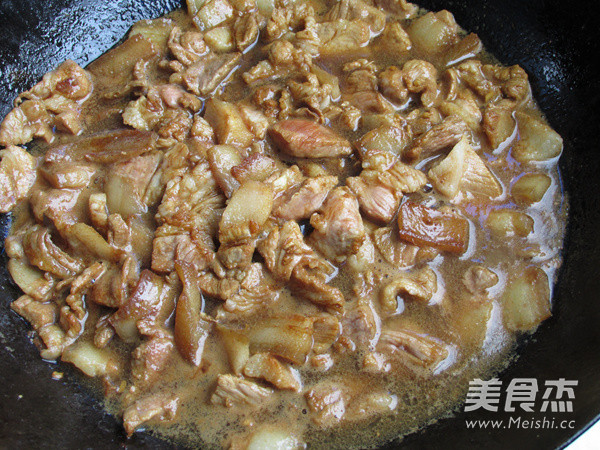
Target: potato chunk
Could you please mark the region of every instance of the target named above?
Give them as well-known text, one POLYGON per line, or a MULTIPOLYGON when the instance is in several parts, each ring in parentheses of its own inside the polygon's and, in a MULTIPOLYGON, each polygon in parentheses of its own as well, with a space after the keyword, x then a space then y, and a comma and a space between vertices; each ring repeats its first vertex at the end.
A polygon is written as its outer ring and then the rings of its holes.
POLYGON ((562 152, 563 142, 562 137, 550 127, 544 123, 524 113, 515 113, 517 119, 520 138, 513 148, 512 153, 515 159, 520 162, 541 161, 547 160, 558 156, 562 152))
POLYGON ((548 175, 540 173, 529 173, 520 177, 512 186, 511 193, 514 200, 521 205, 530 205, 541 201, 551 184, 551 179, 548 175))
POLYGON ((526 214, 521 212, 504 209, 492 211, 489 215, 486 224, 494 236, 502 238, 512 236, 527 237, 533 230, 534 226, 534 222, 532 218, 526 214))
POLYGON ((551 316, 550 294, 548 278, 545 272, 539 268, 534 266, 530 266, 523 271, 517 270, 509 283, 502 297, 502 301, 504 305, 504 322, 506 327, 511 330, 528 331, 535 329, 541 322, 551 316))

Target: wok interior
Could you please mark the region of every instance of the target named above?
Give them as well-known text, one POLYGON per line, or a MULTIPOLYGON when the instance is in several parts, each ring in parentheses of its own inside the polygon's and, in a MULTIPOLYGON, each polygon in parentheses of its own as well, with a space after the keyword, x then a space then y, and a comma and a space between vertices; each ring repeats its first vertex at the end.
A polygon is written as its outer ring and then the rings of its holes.
MULTIPOLYGON (((585 8, 576 9, 558 2, 531 2, 505 1, 482 4, 476 1, 422 1, 422 6, 435 10, 445 8, 453 12, 462 26, 479 34, 487 48, 505 64, 521 64, 529 73, 534 94, 550 123, 565 138, 565 153, 562 160, 562 171, 571 205, 571 217, 562 274, 555 292, 554 318, 544 325, 523 350, 519 359, 502 377, 506 384, 514 377, 536 378, 540 381, 561 378, 579 380, 573 411, 566 418, 575 421, 577 429, 584 427, 600 411, 600 393, 594 385, 594 376, 600 361, 595 345, 600 337, 596 323, 600 310, 597 300, 598 234, 594 228, 598 214, 598 156, 594 154, 594 120, 599 114, 592 109, 597 90, 585 62, 594 54, 594 31, 581 32, 586 20, 585 8)), ((66 372, 66 382, 54 381, 49 377, 55 368, 38 359, 37 351, 25 338, 26 324, 8 311, 9 299, 16 298, 17 293, 3 268, 0 277, 0 372, 5 380, 0 387, 0 440, 6 445, 28 446, 43 442, 67 446, 96 446, 115 445, 126 440, 116 420, 106 415, 85 389, 67 380, 73 379, 71 370, 61 365, 59 370, 66 372)), ((103 52, 124 34, 130 24, 141 18, 156 17, 177 6, 177 2, 153 2, 152 7, 141 7, 130 2, 122 6, 100 6, 91 1, 78 3, 66 1, 48 5, 41 1, 22 5, 8 3, 2 6, 0 41, 2 114, 6 113, 16 93, 28 88, 44 73, 70 57, 84 65, 103 52)), ((557 446, 569 439, 575 430, 547 430, 542 433, 513 430, 468 430, 464 424, 464 416, 459 414, 403 441, 408 446, 437 445, 459 447, 466 444, 504 447, 512 441, 520 445, 557 446)), ((126 442, 133 447, 165 445, 143 435, 126 442)), ((467 419, 487 418, 503 419, 503 413, 470 414, 467 419)), ((8 218, 2 217, 2 230, 7 230, 8 218)))

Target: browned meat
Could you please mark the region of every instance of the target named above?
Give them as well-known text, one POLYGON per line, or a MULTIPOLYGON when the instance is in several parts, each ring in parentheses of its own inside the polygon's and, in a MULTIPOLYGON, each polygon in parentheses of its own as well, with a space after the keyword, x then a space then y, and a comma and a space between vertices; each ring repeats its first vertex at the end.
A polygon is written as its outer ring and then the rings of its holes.
POLYGON ((363 213, 369 218, 378 223, 389 223, 398 209, 403 193, 412 193, 422 188, 427 182, 427 177, 420 170, 414 169, 400 162, 396 162, 392 167, 385 171, 365 170, 357 177, 348 178, 346 182, 349 188, 355 193, 363 213))
POLYGON ((269 134, 279 148, 290 155, 298 157, 316 158, 346 156, 352 154, 352 148, 349 142, 335 133, 327 127, 304 119, 288 119, 277 123, 269 129, 269 134))
POLYGON ((299 220, 308 218, 316 211, 320 208, 330 191, 338 183, 338 178, 334 176, 323 176, 306 179, 300 184, 287 189, 284 193, 275 199, 273 210, 273 215, 285 220, 299 220))
POLYGON ((386 21, 386 17, 385 13, 377 8, 362 1, 355 1, 343 0, 330 9, 326 16, 326 20, 331 21, 336 21, 337 19, 354 20, 361 20, 367 23, 372 33, 377 34, 381 32, 385 26, 386 21))
POLYGON ((212 248, 212 242, 200 235, 188 233, 167 225, 164 225, 156 230, 156 236, 153 241, 152 250, 152 270, 159 272, 171 272, 175 266, 175 261, 184 261, 193 265, 197 271, 205 270, 214 258, 214 251, 212 248))
POLYGON ((245 376, 255 378, 259 378, 263 379, 274 386, 279 389, 298 391, 302 388, 297 372, 288 365, 281 362, 273 356, 266 353, 258 353, 250 357, 243 370, 245 376))
POLYGON ((37 160, 24 150, 19 147, 14 146, 10 146, 0 151, 0 212, 7 212, 11 210, 17 202, 27 197, 31 188, 35 182, 37 176, 36 172, 37 160))
POLYGON ((274 392, 270 389, 262 387, 255 383, 242 378, 227 374, 218 376, 217 386, 215 391, 211 398, 211 403, 224 406, 229 408, 237 406, 252 407, 258 407, 268 399, 274 392))
POLYGON ((154 420, 164 421, 171 420, 175 417, 180 401, 179 397, 173 394, 162 393, 158 393, 140 399, 126 409, 123 416, 125 430, 130 437, 139 426, 147 422, 154 420))
POLYGON ((497 284, 499 280, 498 274, 487 268, 479 265, 473 265, 466 270, 463 276, 462 281, 464 285, 471 294, 476 295, 484 295, 487 289, 497 284))
POLYGON ((437 95, 437 71, 431 63, 423 60, 410 60, 404 64, 402 71, 405 84, 408 91, 412 93, 420 93, 423 106, 430 107, 434 105, 437 95))
POLYGON ((126 302, 108 319, 121 338, 127 342, 135 341, 139 332, 146 335, 161 334, 160 330, 173 311, 175 304, 175 289, 171 286, 161 277, 148 270, 144 270, 134 291, 126 302))
POLYGON ((188 66, 199 60, 204 55, 209 51, 204 41, 202 33, 192 31, 188 32, 182 32, 181 27, 175 26, 171 31, 168 40, 168 48, 181 64, 188 66))
POLYGON ((11 303, 11 308, 31 324, 34 330, 38 331, 47 326, 55 323, 58 316, 58 309, 54 303, 41 303, 26 295, 23 295, 11 303))
POLYGON ((303 236, 297 223, 293 221, 288 221, 280 228, 275 228, 271 230, 267 238, 259 244, 258 249, 265 260, 266 267, 281 281, 291 281, 292 288, 297 290, 298 294, 310 301, 339 313, 343 307, 344 297, 338 289, 327 285, 327 281, 334 270, 332 266, 318 256, 309 246, 304 243, 303 236))
POLYGON ((424 334, 420 334, 408 329, 397 330, 383 329, 377 349, 382 352, 399 358, 401 362, 407 363, 433 371, 448 355, 448 350, 446 344, 436 339, 424 334))
POLYGON ((327 382, 323 382, 311 389, 305 396, 307 403, 312 413, 312 418, 315 423, 322 427, 330 427, 342 421, 345 413, 346 402, 344 393, 342 388, 335 383, 327 382))
POLYGON ((434 259, 439 254, 439 250, 429 247, 421 247, 408 244, 399 239, 397 230, 393 226, 379 228, 372 233, 374 244, 380 254, 384 257, 386 261, 398 268, 409 267, 419 263, 434 259))
POLYGON ((141 343, 132 353, 132 363, 131 374, 135 385, 137 389, 144 389, 149 387, 157 380, 161 373, 169 363, 174 351, 173 341, 171 337, 153 337, 141 343))
POLYGON ((203 56, 182 71, 174 74, 170 77, 170 82, 176 82, 182 84, 192 93, 204 97, 211 93, 229 77, 232 72, 236 70, 241 53, 231 53, 219 54, 209 53, 203 56))
POLYGON ((61 162, 66 160, 87 161, 98 163, 114 163, 129 160, 134 157, 139 156, 154 149, 156 145, 157 135, 153 133, 122 129, 98 134, 84 138, 72 143, 50 147, 46 153, 44 160, 47 162, 61 162))
POLYGON ((252 263, 240 284, 240 290, 234 294, 226 298, 223 308, 228 314, 223 314, 224 317, 236 320, 253 316, 270 308, 277 302, 280 293, 277 285, 266 272, 264 268, 258 263, 252 263))
POLYGON ((318 212, 312 215, 310 222, 315 229, 310 238, 312 244, 329 259, 334 260, 357 253, 365 237, 365 231, 357 199, 345 186, 334 189, 318 212))
POLYGON ((30 90, 20 95, 20 99, 27 99, 8 114, 0 126, 0 144, 5 146, 25 144, 31 141, 34 137, 41 137, 49 142, 53 140, 53 126, 73 134, 78 134, 82 128, 79 117, 80 113, 80 103, 88 98, 92 90, 92 81, 89 73, 72 61, 68 60, 55 70, 46 74, 41 81, 30 90))
POLYGON ((469 134, 470 130, 467 124, 461 119, 456 116, 449 116, 440 124, 435 126, 421 136, 416 139, 412 147, 403 152, 403 158, 412 161, 425 158, 447 147, 456 145, 464 136, 469 134))
POLYGON ((388 314, 394 314, 398 312, 398 298, 405 300, 416 300, 424 303, 429 301, 437 290, 437 275, 430 267, 426 266, 424 268, 408 273, 402 273, 396 277, 381 290, 380 298, 383 311, 388 314))
POLYGON ((84 267, 83 263, 79 260, 74 258, 59 248, 52 240, 49 230, 38 225, 34 225, 23 238, 23 247, 25 254, 31 263, 42 270, 47 271, 59 277, 64 278, 75 275, 82 271, 84 267))

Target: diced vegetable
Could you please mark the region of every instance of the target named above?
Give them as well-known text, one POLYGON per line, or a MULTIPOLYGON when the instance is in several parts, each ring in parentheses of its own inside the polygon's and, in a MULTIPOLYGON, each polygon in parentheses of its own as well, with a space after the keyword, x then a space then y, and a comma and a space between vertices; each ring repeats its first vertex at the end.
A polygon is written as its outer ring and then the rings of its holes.
POLYGON ((531 217, 524 213, 507 209, 501 209, 490 212, 486 224, 494 236, 499 237, 506 237, 513 236, 526 237, 533 231, 534 225, 534 221, 531 217))
POLYGON ((267 449, 288 450, 296 450, 304 447, 293 434, 289 433, 283 423, 280 428, 268 427, 264 427, 253 433, 245 450, 263 450, 267 449))
POLYGON ((523 270, 518 270, 510 280, 506 289, 502 297, 502 301, 504 306, 504 323, 509 330, 529 331, 534 329, 544 320, 551 316, 550 294, 548 282, 548 278, 545 272, 539 268, 531 265, 523 270))
POLYGON ((148 20, 142 20, 134 24, 128 36, 134 36, 138 34, 149 40, 159 49, 166 49, 167 43, 170 33, 174 26, 174 23, 171 19, 163 18, 162 19, 148 20))
POLYGON ((488 301, 472 301, 468 306, 464 306, 456 310, 453 315, 453 320, 455 324, 455 328, 462 342, 467 345, 474 346, 481 346, 485 338, 489 320, 491 315, 493 304, 488 301))
POLYGON ((465 253, 469 240, 469 224, 467 220, 457 214, 440 211, 407 201, 400 208, 398 216, 399 235, 402 240, 417 246, 429 246, 453 253, 465 253))
POLYGON ((563 142, 562 137, 550 127, 542 122, 524 113, 518 112, 516 115, 520 137, 518 141, 514 146, 512 152, 515 159, 520 162, 538 161, 542 161, 556 157, 562 152, 563 142))
POLYGON ((235 147, 230 145, 215 145, 207 152, 207 157, 213 176, 220 188, 227 197, 231 197, 234 191, 238 189, 240 184, 233 176, 231 172, 232 168, 240 164, 242 160, 239 150, 235 147))
POLYGON ((524 205, 529 205, 541 201, 551 184, 551 179, 548 175, 541 173, 529 173, 520 177, 512 186, 511 193, 514 200, 518 203, 524 205))

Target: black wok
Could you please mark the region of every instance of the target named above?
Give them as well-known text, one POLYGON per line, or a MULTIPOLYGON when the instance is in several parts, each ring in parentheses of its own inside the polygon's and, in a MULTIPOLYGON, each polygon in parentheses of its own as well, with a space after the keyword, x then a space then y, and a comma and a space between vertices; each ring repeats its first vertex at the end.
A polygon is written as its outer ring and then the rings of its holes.
MULTIPOLYGON (((564 138, 565 148, 561 163, 564 186, 570 201, 570 218, 564 254, 564 263, 554 295, 553 317, 544 323, 532 340, 521 347, 519 360, 500 376, 505 384, 514 378, 536 378, 540 381, 562 378, 579 381, 572 413, 546 413, 547 418, 572 420, 575 428, 543 430, 501 429, 466 429, 465 419, 508 419, 511 415, 503 413, 461 412, 405 439, 401 444, 409 448, 463 448, 472 446, 491 448, 550 448, 563 446, 593 423, 600 413, 600 194, 600 152, 598 148, 600 89, 599 76, 590 68, 600 54, 600 22, 592 11, 592 0, 574 2, 543 0, 424 0, 417 3, 432 10, 449 9, 462 26, 479 34, 488 49, 506 64, 520 64, 528 71, 534 94, 551 124, 564 138)), ((69 367, 43 362, 27 337, 28 325, 9 310, 8 304, 19 294, 2 264, 0 270, 0 448, 165 448, 171 445, 143 433, 127 440, 118 421, 105 413, 87 389, 77 384, 77 377, 69 367), (65 377, 61 382, 50 379, 53 370, 65 371, 65 377)), ((136 20, 156 17, 178 6, 178 0, 29 0, 0 0, 0 117, 6 114, 14 97, 31 86, 46 72, 68 57, 84 66, 116 43, 136 20)), ((0 226, 5 234, 10 218, 2 216, 0 226)), ((535 414, 520 414, 530 419, 535 414)))

